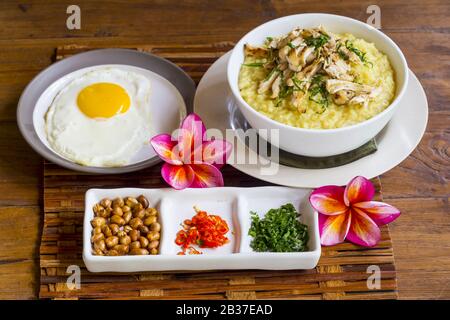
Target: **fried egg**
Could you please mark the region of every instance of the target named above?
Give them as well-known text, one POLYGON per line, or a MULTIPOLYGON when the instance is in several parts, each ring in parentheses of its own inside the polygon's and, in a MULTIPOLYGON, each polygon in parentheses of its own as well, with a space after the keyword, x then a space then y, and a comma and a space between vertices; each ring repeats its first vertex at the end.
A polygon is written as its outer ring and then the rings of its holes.
POLYGON ((148 141, 152 135, 150 124, 151 123, 150 102, 151 84, 148 78, 135 72, 114 67, 99 67, 90 70, 70 82, 61 90, 56 95, 47 112, 45 122, 47 139, 51 147, 62 156, 74 162, 84 165, 103 167, 120 166, 126 165, 130 160, 148 141))

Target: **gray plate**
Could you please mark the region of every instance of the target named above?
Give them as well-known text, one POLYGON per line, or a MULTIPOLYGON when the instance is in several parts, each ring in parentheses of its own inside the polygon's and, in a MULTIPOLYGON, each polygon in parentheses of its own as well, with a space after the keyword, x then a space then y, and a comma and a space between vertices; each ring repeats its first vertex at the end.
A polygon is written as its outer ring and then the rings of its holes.
POLYGON ((83 166, 67 160, 61 157, 44 145, 38 137, 33 124, 33 113, 36 103, 43 92, 54 82, 65 75, 80 69, 97 65, 112 64, 121 64, 134 66, 149 70, 160 75, 165 78, 177 88, 184 100, 187 109, 187 113, 191 113, 193 109, 193 100, 195 93, 195 84, 191 78, 179 67, 167 60, 152 54, 126 49, 101 49, 78 54, 70 57, 51 65, 36 76, 27 86, 21 96, 18 104, 17 115, 17 120, 19 128, 24 138, 33 149, 48 160, 66 168, 83 172, 103 174, 115 174, 136 171, 151 166, 160 162, 160 158, 156 156, 144 161, 120 167, 101 167, 83 166))

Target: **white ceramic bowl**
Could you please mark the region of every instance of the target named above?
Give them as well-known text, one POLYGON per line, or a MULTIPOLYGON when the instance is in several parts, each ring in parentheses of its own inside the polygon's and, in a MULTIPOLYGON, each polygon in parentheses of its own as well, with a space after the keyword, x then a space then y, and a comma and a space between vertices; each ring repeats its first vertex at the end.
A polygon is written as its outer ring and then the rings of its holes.
POLYGON ((297 154, 315 157, 330 156, 344 153, 357 148, 367 142, 378 134, 393 116, 406 89, 408 81, 408 67, 404 55, 398 47, 391 39, 381 32, 367 24, 347 17, 327 14, 300 14, 284 17, 270 21, 252 30, 241 39, 234 48, 228 63, 227 70, 228 83, 242 113, 253 128, 258 129, 279 129, 279 141, 271 141, 270 136, 264 134, 264 130, 260 132, 261 136, 281 149, 297 154), (310 28, 322 25, 328 30, 334 33, 350 33, 369 42, 373 42, 380 51, 387 55, 395 72, 396 90, 394 101, 385 110, 368 120, 354 125, 335 129, 306 129, 289 126, 273 120, 258 112, 245 102, 240 93, 238 85, 239 72, 244 59, 244 47, 245 43, 254 44, 262 44, 267 36, 274 36, 286 34, 296 27, 310 28))

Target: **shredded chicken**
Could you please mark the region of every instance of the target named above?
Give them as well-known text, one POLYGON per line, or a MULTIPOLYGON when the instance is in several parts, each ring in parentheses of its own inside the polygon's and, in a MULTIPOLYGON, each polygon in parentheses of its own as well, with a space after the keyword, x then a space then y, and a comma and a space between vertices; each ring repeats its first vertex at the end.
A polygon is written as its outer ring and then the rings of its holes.
POLYGON ((265 92, 271 88, 272 84, 275 80, 280 72, 273 70, 268 78, 260 83, 258 90, 259 95, 260 94, 265 92))
POLYGON ((328 92, 332 94, 342 90, 348 90, 360 93, 371 93, 374 88, 370 86, 356 83, 354 82, 343 80, 332 79, 328 79, 326 82, 326 87, 328 92))
POLYGON ((245 44, 244 47, 244 51, 245 55, 248 55, 256 57, 264 57, 268 54, 269 50, 266 48, 262 47, 258 47, 247 44, 245 44))
POLYGON ((263 60, 262 66, 268 70, 268 76, 260 82, 258 89, 259 94, 269 91, 272 99, 278 99, 291 95, 291 102, 301 113, 306 111, 306 104, 301 102, 308 96, 309 89, 314 97, 319 94, 318 99, 312 100, 318 103, 327 103, 328 95, 338 105, 346 105, 359 104, 366 106, 372 98, 379 94, 379 89, 354 82, 354 77, 349 63, 362 63, 362 53, 336 35, 320 27, 306 29, 296 28, 286 35, 281 37, 269 38, 264 46, 260 47, 252 46, 247 44, 244 48, 246 56, 250 56, 263 60), (317 78, 321 81, 318 89, 317 78))
POLYGON ((289 69, 295 72, 299 72, 304 64, 301 63, 301 59, 297 54, 295 49, 291 49, 286 59, 289 65, 289 69))
POLYGON ((282 79, 281 75, 278 75, 272 84, 272 93, 271 98, 275 98, 278 97, 280 91, 281 79, 282 79))
POLYGON ((333 101, 338 105, 343 105, 349 103, 350 99, 354 98, 355 92, 348 90, 342 90, 337 92, 333 95, 333 101))
POLYGON ((349 74, 350 68, 350 67, 344 60, 340 59, 338 54, 334 53, 327 57, 324 67, 324 71, 332 78, 342 80, 352 81, 354 77, 349 74))
POLYGON ((333 79, 326 80, 326 87, 328 92, 333 95, 333 100, 335 103, 340 105, 348 103, 351 104, 362 104, 365 108, 369 102, 369 100, 378 94, 380 90, 379 88, 375 88, 370 86, 356 83, 349 81, 333 79))
POLYGON ((305 47, 300 54, 300 59, 302 66, 304 66, 313 61, 315 56, 314 54, 315 50, 314 47, 305 47))

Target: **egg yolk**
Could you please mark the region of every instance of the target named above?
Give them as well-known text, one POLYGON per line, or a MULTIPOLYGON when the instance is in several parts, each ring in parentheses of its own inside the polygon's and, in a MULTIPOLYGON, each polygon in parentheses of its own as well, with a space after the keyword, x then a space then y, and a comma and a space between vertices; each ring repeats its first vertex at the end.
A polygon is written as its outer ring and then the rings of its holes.
POLYGON ((80 110, 87 116, 91 118, 109 118, 121 113, 125 113, 130 107, 130 99, 125 89, 118 85, 113 83, 96 83, 86 87, 79 92, 77 99, 77 104, 80 110))

